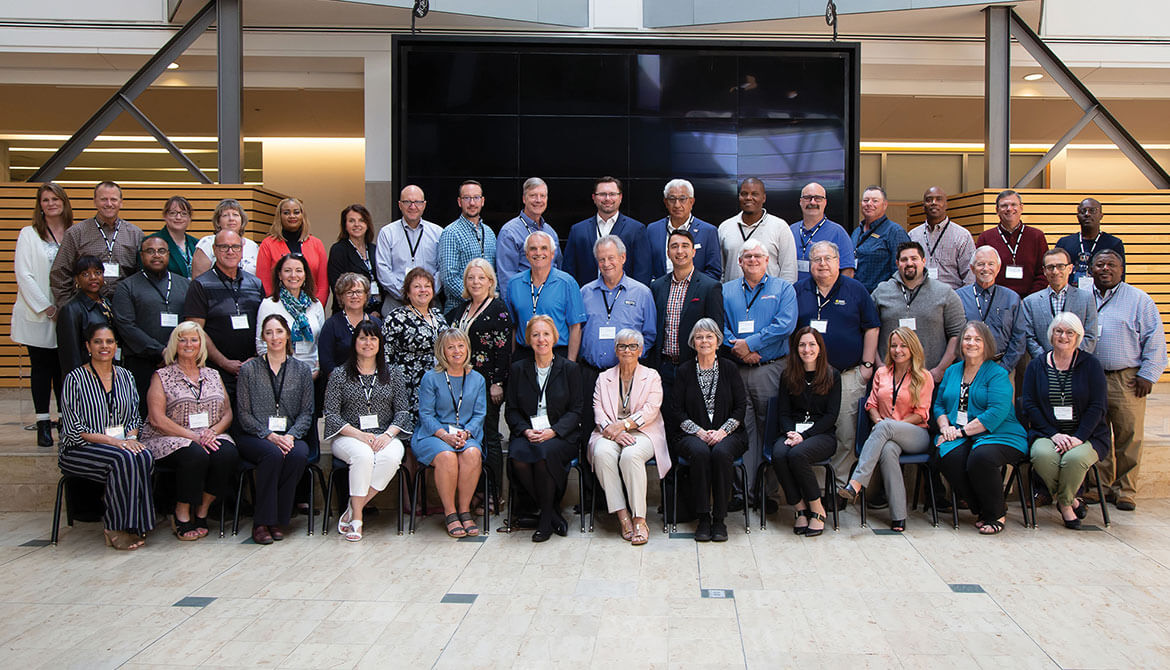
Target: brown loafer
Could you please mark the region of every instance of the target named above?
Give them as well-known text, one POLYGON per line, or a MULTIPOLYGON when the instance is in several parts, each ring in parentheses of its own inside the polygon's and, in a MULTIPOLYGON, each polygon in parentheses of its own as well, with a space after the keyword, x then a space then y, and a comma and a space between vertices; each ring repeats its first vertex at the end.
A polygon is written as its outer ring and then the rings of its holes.
POLYGON ((272 544, 274 540, 267 526, 257 525, 253 527, 252 538, 256 544, 265 545, 272 544))
POLYGON ((284 539, 284 535, 280 528, 276 525, 268 526, 269 533, 274 541, 280 541, 284 539))
POLYGON ((1116 509, 1124 511, 1134 511, 1136 508, 1136 503, 1134 499, 1128 496, 1119 496, 1115 503, 1116 509))

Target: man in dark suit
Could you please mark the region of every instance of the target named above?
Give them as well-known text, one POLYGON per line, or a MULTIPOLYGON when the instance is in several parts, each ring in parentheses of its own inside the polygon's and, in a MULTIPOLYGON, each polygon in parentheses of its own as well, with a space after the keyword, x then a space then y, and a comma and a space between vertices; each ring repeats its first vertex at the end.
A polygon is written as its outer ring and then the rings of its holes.
POLYGON ((693 216, 694 188, 689 181, 682 179, 673 179, 664 187, 664 200, 669 216, 647 225, 646 237, 651 259, 651 273, 656 279, 673 271, 672 261, 668 258, 667 245, 669 233, 678 229, 688 229, 694 241, 694 265, 703 273, 718 281, 722 279, 722 259, 716 227, 693 216))
POLYGON ((580 287, 598 278, 598 269, 593 249, 596 241, 602 237, 612 234, 621 238, 627 249, 627 258, 624 268, 624 273, 642 284, 650 285, 651 274, 646 247, 646 228, 644 224, 619 212, 622 199, 622 186, 619 179, 605 175, 595 181, 592 198, 597 209, 597 214, 575 224, 571 228, 564 250, 563 270, 575 278, 580 287))
POLYGON ((679 423, 668 411, 678 365, 695 357, 695 352, 689 343, 690 331, 699 319, 706 317, 722 324, 723 312, 722 286, 720 282, 698 271, 694 264, 695 243, 690 231, 685 228, 673 230, 668 239, 668 254, 674 269, 671 273, 655 279, 650 285, 656 308, 656 322, 658 336, 648 357, 651 364, 659 370, 663 387, 663 405, 668 437, 678 433, 679 423))

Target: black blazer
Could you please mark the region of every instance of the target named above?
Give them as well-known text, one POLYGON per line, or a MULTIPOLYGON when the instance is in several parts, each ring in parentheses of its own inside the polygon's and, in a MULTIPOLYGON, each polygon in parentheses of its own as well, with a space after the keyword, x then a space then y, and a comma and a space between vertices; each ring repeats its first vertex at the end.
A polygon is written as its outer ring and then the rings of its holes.
MULTIPOLYGON (((1074 435, 1083 442, 1091 442, 1100 459, 1105 459, 1110 455, 1112 448, 1110 425, 1106 418, 1107 403, 1105 374, 1102 365, 1094 355, 1078 349, 1072 367, 1072 392, 1068 403, 1074 407, 1074 416, 1080 420, 1074 435)), ((1021 419, 1028 433, 1029 444, 1042 437, 1049 438, 1059 432, 1054 414, 1054 409, 1049 399, 1049 385, 1047 369, 1047 354, 1032 360, 1027 366, 1020 400, 1026 416, 1021 419)))
POLYGON ((832 376, 832 386, 827 395, 814 395, 808 387, 804 388, 800 394, 792 395, 782 376, 780 383, 778 396, 779 402, 779 428, 781 437, 796 429, 796 424, 802 421, 807 414, 814 424, 800 435, 805 439, 816 435, 835 433, 841 402, 841 376, 837 370, 830 368, 832 376))
POLYGON ((697 361, 691 360, 680 364, 671 400, 672 406, 669 428, 673 430, 673 436, 681 434, 681 423, 688 419, 705 430, 717 430, 729 418, 735 418, 741 425, 740 433, 746 435, 745 417, 747 400, 745 387, 737 365, 727 358, 721 356, 716 359, 719 371, 715 394, 714 418, 709 420, 697 372, 697 361))
MULTIPOLYGON (((560 438, 572 442, 579 439, 582 405, 582 383, 580 371, 575 363, 558 355, 554 357, 545 390, 548 417, 552 428, 560 438)), ((512 364, 506 391, 506 409, 505 418, 512 436, 518 436, 525 430, 532 428, 530 418, 535 414, 540 395, 534 360, 522 360, 512 364)))
MULTIPOLYGON (((331 295, 338 279, 346 272, 352 272, 368 278, 372 285, 377 284, 375 255, 376 251, 374 243, 367 244, 367 253, 372 267, 368 269, 358 252, 348 240, 340 240, 331 246, 328 254, 327 267, 327 275, 331 295)), ((384 296, 384 289, 379 289, 380 293, 376 297, 372 292, 365 309, 367 313, 377 311, 384 296)), ((334 296, 333 305, 333 314, 343 310, 341 296, 334 296)))
MULTIPOLYGON (((680 316, 678 336, 680 362, 695 359, 695 351, 688 345, 689 336, 694 325, 700 319, 706 317, 712 318, 722 329, 724 322, 723 298, 721 283, 696 269, 692 275, 684 300, 682 312, 680 316)), ((649 359, 650 364, 657 369, 665 359, 662 353, 665 341, 666 309, 673 274, 669 273, 652 281, 650 287, 656 307, 656 315, 657 335, 649 359)))

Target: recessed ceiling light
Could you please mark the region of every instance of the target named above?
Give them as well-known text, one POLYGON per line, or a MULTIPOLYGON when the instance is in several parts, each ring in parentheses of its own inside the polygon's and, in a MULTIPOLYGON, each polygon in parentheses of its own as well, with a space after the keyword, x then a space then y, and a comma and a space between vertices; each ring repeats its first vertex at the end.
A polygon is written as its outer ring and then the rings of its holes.
POLYGON ((174 70, 179 69, 179 64, 176 62, 171 62, 167 67, 168 70, 174 70))
POLYGON ((1031 73, 1024 76, 1023 79, 1026 81, 1036 81, 1041 79, 1045 76, 1041 73, 1031 73))

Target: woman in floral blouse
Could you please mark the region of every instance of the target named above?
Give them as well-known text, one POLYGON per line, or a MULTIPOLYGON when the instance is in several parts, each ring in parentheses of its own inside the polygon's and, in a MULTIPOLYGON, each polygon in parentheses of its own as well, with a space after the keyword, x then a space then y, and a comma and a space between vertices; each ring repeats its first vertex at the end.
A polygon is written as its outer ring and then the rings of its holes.
MULTIPOLYGON (((500 489, 503 465, 501 437, 498 431, 499 413, 504 396, 504 388, 510 365, 509 335, 513 327, 505 303, 498 296, 496 275, 490 263, 480 257, 469 262, 463 273, 463 302, 447 313, 447 320, 452 326, 460 328, 468 335, 471 346, 471 361, 473 368, 483 376, 487 385, 487 413, 485 419, 484 438, 486 474, 492 476, 492 490, 498 493, 500 489)), ((494 500, 491 504, 494 513, 494 500)))
POLYGON ((411 414, 417 414, 418 404, 418 389, 424 374, 435 366, 434 343, 438 333, 448 326, 439 308, 431 306, 434 302, 434 278, 426 269, 415 267, 407 273, 404 280, 403 293, 409 303, 395 309, 387 316, 383 327, 386 361, 388 365, 402 367, 405 381, 410 392, 411 414))

